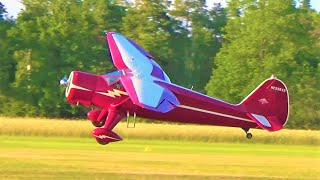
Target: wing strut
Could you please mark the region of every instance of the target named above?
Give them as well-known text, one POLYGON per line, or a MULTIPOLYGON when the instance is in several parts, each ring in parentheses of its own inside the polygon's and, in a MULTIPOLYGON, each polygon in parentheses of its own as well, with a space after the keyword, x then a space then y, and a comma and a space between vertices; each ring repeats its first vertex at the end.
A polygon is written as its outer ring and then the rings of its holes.
POLYGON ((134 111, 133 116, 133 126, 130 126, 130 114, 128 110, 127 113, 127 128, 135 128, 136 118, 136 114, 134 111))

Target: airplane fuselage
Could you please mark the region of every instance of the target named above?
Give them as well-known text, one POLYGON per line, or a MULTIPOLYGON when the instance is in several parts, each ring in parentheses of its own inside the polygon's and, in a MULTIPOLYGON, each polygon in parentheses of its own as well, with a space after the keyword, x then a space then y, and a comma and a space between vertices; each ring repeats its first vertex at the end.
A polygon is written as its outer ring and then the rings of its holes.
POLYGON ((112 130, 119 121, 127 115, 132 115, 152 119, 167 121, 200 124, 237 127, 241 127, 246 133, 247 138, 251 138, 252 134, 247 131, 251 128, 259 128, 267 130, 271 132, 281 130, 287 122, 289 113, 289 95, 286 85, 280 80, 273 75, 264 81, 239 104, 231 104, 196 92, 177 85, 173 84, 167 75, 158 64, 154 61, 154 57, 132 40, 116 32, 108 32, 106 35, 106 41, 112 61, 117 70, 104 75, 98 75, 77 71, 72 71, 68 80, 64 77, 59 84, 67 85, 66 94, 66 101, 73 104, 88 106, 92 108, 87 114, 93 125, 97 127, 92 133, 93 135, 100 144, 109 144, 107 143, 123 140, 112 130))
POLYGON ((253 128, 258 127, 246 114, 245 109, 240 105, 230 104, 193 91, 179 86, 160 81, 156 82, 171 90, 175 95, 180 103, 180 105, 171 111, 166 113, 156 112, 141 107, 133 103, 119 80, 110 81, 110 78, 103 75, 98 75, 77 71, 72 71, 69 77, 69 84, 66 90, 66 100, 72 104, 79 104, 87 106, 93 106, 99 109, 109 109, 112 107, 117 107, 118 111, 123 114, 123 118, 128 113, 131 115, 135 114, 139 117, 167 121, 210 125, 227 126, 247 128, 253 128))

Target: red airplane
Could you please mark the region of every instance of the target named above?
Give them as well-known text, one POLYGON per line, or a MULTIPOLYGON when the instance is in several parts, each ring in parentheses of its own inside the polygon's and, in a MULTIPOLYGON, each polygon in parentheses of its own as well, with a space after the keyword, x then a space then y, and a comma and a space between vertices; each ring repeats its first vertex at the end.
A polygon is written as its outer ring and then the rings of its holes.
POLYGON ((287 88, 285 84, 274 76, 264 81, 239 104, 231 104, 171 83, 167 75, 155 61, 152 55, 151 55, 132 40, 114 32, 107 32, 106 39, 113 63, 118 70, 104 75, 97 75, 73 70, 68 78, 61 79, 60 83, 67 86, 66 91, 66 101, 73 104, 95 107, 95 109, 88 112, 87 116, 97 128, 92 133, 98 143, 103 144, 122 140, 122 138, 112 131, 119 121, 127 116, 137 116, 145 118, 176 122, 221 126, 240 127, 246 132, 246 136, 249 140, 253 135, 248 132, 250 128, 265 129, 269 131, 276 131, 282 129, 288 120, 289 108, 289 97, 287 88))

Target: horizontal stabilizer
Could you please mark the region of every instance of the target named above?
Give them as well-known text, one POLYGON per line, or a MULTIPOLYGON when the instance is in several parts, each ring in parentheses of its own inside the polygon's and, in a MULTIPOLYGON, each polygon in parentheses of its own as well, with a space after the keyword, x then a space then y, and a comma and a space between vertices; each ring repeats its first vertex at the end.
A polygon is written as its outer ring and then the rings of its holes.
POLYGON ((276 116, 265 116, 251 113, 247 113, 247 114, 253 121, 259 125, 259 127, 260 127, 269 131, 274 131, 281 130, 283 127, 283 125, 281 124, 276 116))

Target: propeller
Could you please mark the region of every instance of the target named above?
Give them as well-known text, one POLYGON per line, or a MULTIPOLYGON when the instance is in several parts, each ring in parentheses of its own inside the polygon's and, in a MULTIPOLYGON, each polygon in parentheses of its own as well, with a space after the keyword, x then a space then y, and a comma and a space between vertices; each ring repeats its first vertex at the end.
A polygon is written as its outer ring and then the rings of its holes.
POLYGON ((59 81, 60 86, 67 86, 68 84, 68 79, 65 75, 60 81, 60 83, 59 81))

